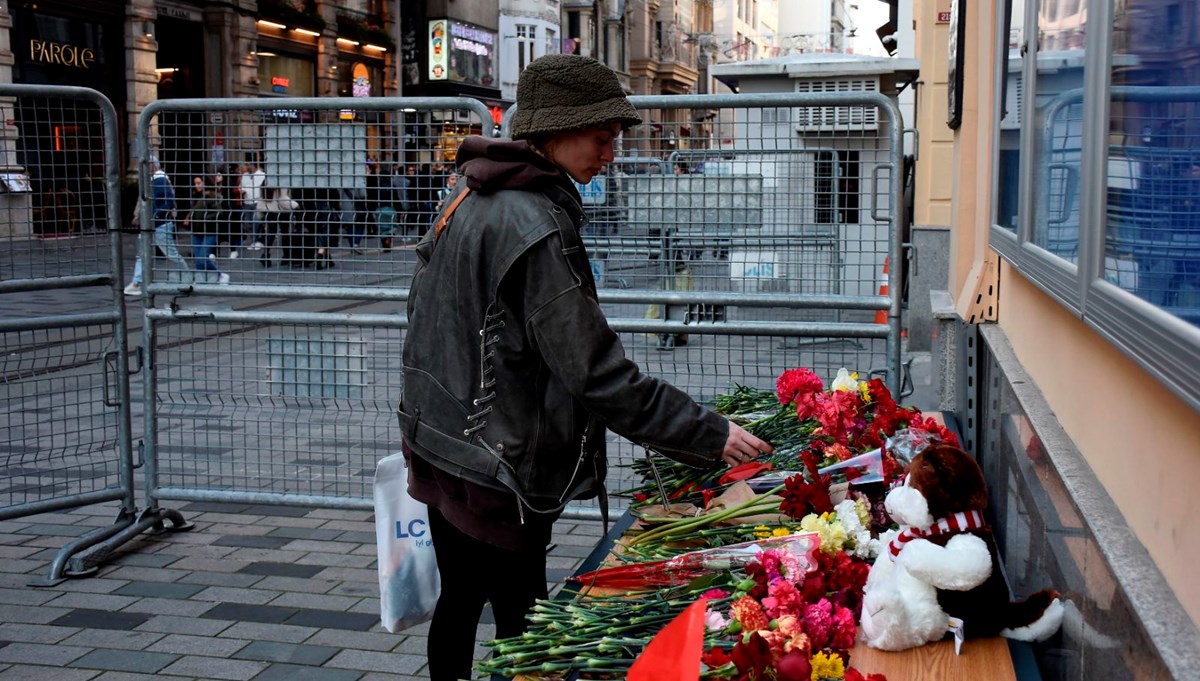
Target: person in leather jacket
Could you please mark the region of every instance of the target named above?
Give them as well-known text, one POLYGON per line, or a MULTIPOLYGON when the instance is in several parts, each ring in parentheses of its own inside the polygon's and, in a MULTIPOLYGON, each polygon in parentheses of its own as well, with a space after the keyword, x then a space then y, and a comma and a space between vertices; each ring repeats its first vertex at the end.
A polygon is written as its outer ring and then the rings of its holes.
POLYGON ((641 122, 612 71, 594 59, 573 55, 550 55, 533 61, 520 77, 511 139, 467 138, 455 159, 464 179, 446 199, 439 218, 417 246, 418 264, 408 300, 408 330, 403 352, 404 387, 398 411, 409 466, 409 493, 427 504, 442 588, 427 640, 431 680, 469 678, 477 626, 485 603, 491 601, 498 639, 519 635, 536 598, 546 598, 546 552, 552 525, 568 501, 599 496, 604 511, 606 427, 652 451, 692 465, 740 464, 772 449, 770 445, 699 404, 673 385, 646 375, 629 359, 602 312, 580 231, 586 221, 575 182, 586 183, 613 160, 613 142, 623 129, 641 122))

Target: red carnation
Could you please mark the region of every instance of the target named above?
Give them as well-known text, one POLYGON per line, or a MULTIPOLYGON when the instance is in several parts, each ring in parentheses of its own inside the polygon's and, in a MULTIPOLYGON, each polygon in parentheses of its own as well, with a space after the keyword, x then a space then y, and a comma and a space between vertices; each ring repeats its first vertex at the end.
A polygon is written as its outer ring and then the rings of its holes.
POLYGON ((790 404, 796 401, 800 396, 823 391, 824 385, 820 378, 808 368, 787 369, 776 380, 777 396, 781 404, 790 404))

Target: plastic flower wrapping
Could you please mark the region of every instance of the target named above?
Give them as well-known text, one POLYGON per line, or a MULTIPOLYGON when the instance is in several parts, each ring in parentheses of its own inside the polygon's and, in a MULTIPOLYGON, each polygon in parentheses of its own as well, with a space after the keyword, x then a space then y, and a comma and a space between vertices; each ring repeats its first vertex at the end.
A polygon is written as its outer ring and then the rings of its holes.
POLYGON ((856 639, 863 591, 870 565, 881 549, 879 534, 892 524, 883 508, 883 495, 902 475, 909 460, 933 441, 957 444, 955 436, 931 418, 897 404, 881 380, 863 381, 843 368, 828 386, 810 369, 791 369, 778 376, 774 391, 739 386, 714 400, 716 410, 774 446, 775 452, 733 469, 718 465, 704 471, 650 456, 633 464, 646 482, 627 492, 637 524, 618 541, 604 567, 572 578, 584 596, 538 602, 522 637, 492 641, 493 657, 477 666, 480 672, 548 678, 662 678, 638 673, 663 657, 661 670, 688 665, 677 654, 646 646, 661 631, 665 634, 691 605, 704 600, 702 652, 697 676, 686 670, 669 678, 727 679, 733 681, 885 681, 884 676, 854 669, 850 655, 856 639))

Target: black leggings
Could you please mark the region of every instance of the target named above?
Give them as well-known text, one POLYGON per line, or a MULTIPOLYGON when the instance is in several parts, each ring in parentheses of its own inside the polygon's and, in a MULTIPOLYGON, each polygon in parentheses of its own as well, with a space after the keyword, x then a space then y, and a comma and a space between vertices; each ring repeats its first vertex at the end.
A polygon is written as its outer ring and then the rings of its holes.
POLYGON ((487 544, 464 534, 446 520, 438 510, 429 507, 430 528, 441 578, 441 592, 429 631, 427 654, 431 681, 454 681, 471 678, 477 626, 485 603, 490 601, 496 625, 496 638, 519 636, 526 628, 525 616, 531 609, 536 599, 548 597, 545 552, 514 552, 487 544))

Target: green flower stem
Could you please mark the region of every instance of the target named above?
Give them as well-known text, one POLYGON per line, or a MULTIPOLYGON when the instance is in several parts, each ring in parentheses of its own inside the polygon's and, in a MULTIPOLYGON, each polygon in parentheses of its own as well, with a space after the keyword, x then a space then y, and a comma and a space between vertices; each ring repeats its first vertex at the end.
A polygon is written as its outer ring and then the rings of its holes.
POLYGON ((676 536, 729 519, 765 512, 778 507, 778 501, 772 500, 765 502, 761 499, 780 493, 786 485, 779 485, 763 495, 757 496, 736 506, 713 513, 701 515, 693 518, 685 518, 664 524, 630 538, 624 545, 634 546, 667 536, 676 536))

